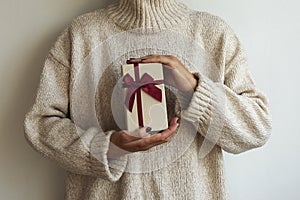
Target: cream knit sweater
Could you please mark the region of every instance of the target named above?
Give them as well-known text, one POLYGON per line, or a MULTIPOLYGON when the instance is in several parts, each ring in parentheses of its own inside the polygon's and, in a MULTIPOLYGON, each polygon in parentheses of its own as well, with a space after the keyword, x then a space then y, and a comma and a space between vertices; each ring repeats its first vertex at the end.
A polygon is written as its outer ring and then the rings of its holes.
MULTIPOLYGON (((225 180, 222 150, 233 154, 237 154, 264 145, 270 136, 271 130, 271 121, 267 98, 258 90, 249 71, 246 59, 238 38, 230 27, 219 17, 204 12, 194 11, 178 0, 122 0, 105 8, 81 15, 74 19, 65 29, 58 38, 46 58, 34 105, 25 117, 25 137, 32 147, 46 157, 55 161, 66 170, 66 199, 74 200, 101 199, 201 199, 205 200, 214 199, 229 199, 226 187, 225 180), (187 138, 190 143, 185 150, 174 150, 181 153, 166 165, 155 170, 140 170, 138 174, 129 166, 134 166, 131 161, 136 161, 142 157, 123 156, 118 159, 107 159, 107 153, 111 134, 115 131, 120 129, 114 120, 111 109, 112 92, 117 80, 121 77, 120 66, 117 62, 109 63, 109 67, 105 70, 97 89, 95 104, 98 119, 103 131, 87 124, 76 124, 74 117, 79 115, 84 119, 89 112, 77 112, 85 103, 74 104, 73 97, 86 100, 88 96, 88 90, 81 90, 75 83, 80 74, 83 64, 100 43, 117 34, 125 31, 129 34, 137 34, 130 31, 139 28, 142 35, 160 34, 164 30, 173 30, 183 35, 193 38, 193 43, 200 43, 215 64, 219 71, 217 79, 222 83, 218 84, 209 78, 211 73, 208 69, 205 73, 192 69, 186 61, 182 60, 186 67, 199 78, 197 88, 189 98, 177 90, 177 95, 183 102, 179 110, 178 100, 172 96, 171 90, 166 90, 169 119, 176 115, 181 117, 180 128, 169 142, 157 146, 145 152, 133 153, 147 158, 139 164, 155 162, 153 157, 147 157, 148 153, 167 147, 171 144, 181 145, 176 138, 187 138), (218 113, 218 118, 222 123, 222 127, 211 134, 207 134, 213 118, 213 113, 218 113), (200 150, 205 138, 215 145, 204 158, 200 154, 200 150), (223 98, 227 104, 214 104, 220 96, 218 89, 223 89, 223 98), (196 131, 193 139, 188 136, 193 130, 196 131), (156 28, 150 32, 148 27, 156 28)), ((153 53, 170 54, 171 51, 162 51, 158 48, 147 48, 126 53, 118 59, 124 64, 129 57, 138 57, 153 53)), ((181 40, 170 36, 168 39, 172 49, 173 42, 181 40)), ((104 50, 110 52, 117 50, 117 46, 104 50)), ((168 160, 167 153, 163 159, 168 160)), ((179 48, 174 45, 173 49, 179 48)))

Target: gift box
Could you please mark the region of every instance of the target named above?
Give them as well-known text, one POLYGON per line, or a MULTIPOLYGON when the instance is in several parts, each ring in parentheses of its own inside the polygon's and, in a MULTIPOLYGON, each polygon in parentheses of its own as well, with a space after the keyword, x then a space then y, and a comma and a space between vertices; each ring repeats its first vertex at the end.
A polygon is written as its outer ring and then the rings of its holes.
POLYGON ((127 64, 122 65, 122 72, 123 76, 122 79, 122 83, 124 91, 124 106, 127 130, 132 131, 142 127, 151 127, 153 132, 163 130, 168 128, 168 121, 165 90, 164 84, 163 67, 162 63, 131 63, 127 60, 127 64))

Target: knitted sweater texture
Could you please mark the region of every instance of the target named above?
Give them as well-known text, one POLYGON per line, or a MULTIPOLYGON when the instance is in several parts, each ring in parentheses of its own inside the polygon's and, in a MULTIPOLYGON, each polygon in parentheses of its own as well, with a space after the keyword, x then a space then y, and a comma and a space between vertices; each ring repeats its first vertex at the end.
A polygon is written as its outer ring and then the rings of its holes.
MULTIPOLYGON (((267 98, 256 86, 249 70, 247 60, 239 40, 230 26, 218 16, 188 8, 184 3, 176 0, 122 0, 102 8, 78 16, 63 30, 50 50, 44 64, 34 104, 25 117, 24 125, 26 138, 30 145, 44 156, 55 161, 66 170, 66 188, 65 199, 74 200, 131 199, 185 199, 224 200, 229 198, 226 186, 223 161, 223 151, 236 154, 260 147, 266 143, 271 133, 271 117, 267 98), (129 36, 145 35, 159 35, 165 30, 172 30, 182 35, 192 38, 192 43, 201 45, 218 69, 217 77, 210 76, 215 70, 203 72, 191 67, 187 59, 181 59, 182 63, 199 79, 196 89, 189 97, 177 90, 166 90, 168 118, 178 115, 181 119, 179 128, 169 142, 156 146, 144 152, 138 152, 115 159, 109 159, 107 153, 110 143, 110 137, 113 132, 121 129, 113 118, 111 105, 113 89, 121 75, 120 64, 125 62, 130 57, 137 57, 149 54, 172 54, 172 49, 180 49, 174 42, 181 40, 170 35, 161 39, 168 42, 170 48, 163 50, 154 46, 150 48, 141 48, 131 52, 126 52, 112 62, 104 69, 99 68, 103 74, 97 85, 94 104, 101 131, 88 122, 76 124, 75 115, 84 120, 92 112, 88 111, 79 112, 86 103, 75 103, 74 98, 85 100, 90 99, 88 90, 81 89, 77 81, 82 74, 83 63, 96 51, 100 44, 118 34, 126 32, 129 36), (162 167, 151 170, 145 170, 149 163, 155 163, 155 157, 146 155, 165 148, 173 143, 175 150, 169 156, 175 158, 162 167), (214 145, 203 158, 200 154, 205 139, 214 145), (217 113, 217 124, 222 124, 221 129, 209 129, 213 124, 214 113, 217 113), (184 140, 190 141, 185 149, 176 149, 184 140), (221 105, 217 103, 218 99, 223 99, 225 103, 221 105), (195 130, 194 138, 187 136, 195 130), (132 30, 139 30, 138 34, 132 30), (220 89, 224 93, 217 93, 220 89), (148 158, 140 162, 141 158, 148 158)), ((116 43, 103 51, 111 55, 118 49, 116 43)), ((168 154, 164 154, 164 159, 168 161, 168 154)), ((119 45, 126 45, 125 39, 119 45)), ((190 47, 183 46, 182 50, 190 47)))

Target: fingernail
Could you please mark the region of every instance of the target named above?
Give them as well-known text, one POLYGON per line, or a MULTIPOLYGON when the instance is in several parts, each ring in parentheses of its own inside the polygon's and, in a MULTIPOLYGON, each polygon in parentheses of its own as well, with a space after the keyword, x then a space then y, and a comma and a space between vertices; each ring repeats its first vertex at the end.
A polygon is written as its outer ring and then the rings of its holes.
POLYGON ((147 127, 146 130, 147 133, 151 131, 153 129, 151 127, 147 127))

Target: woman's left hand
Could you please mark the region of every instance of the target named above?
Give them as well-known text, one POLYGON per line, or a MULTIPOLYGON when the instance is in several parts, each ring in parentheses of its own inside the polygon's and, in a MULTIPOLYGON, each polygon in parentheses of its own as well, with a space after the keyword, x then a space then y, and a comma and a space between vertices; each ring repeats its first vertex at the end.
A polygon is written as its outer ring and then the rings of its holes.
POLYGON ((184 92, 193 92, 195 89, 197 85, 198 81, 194 75, 186 69, 186 68, 180 61, 178 58, 172 55, 165 55, 151 54, 146 56, 138 58, 130 59, 130 62, 133 63, 137 62, 142 63, 162 63, 164 67, 163 66, 164 74, 164 78, 166 82, 166 84, 168 84, 184 92))

